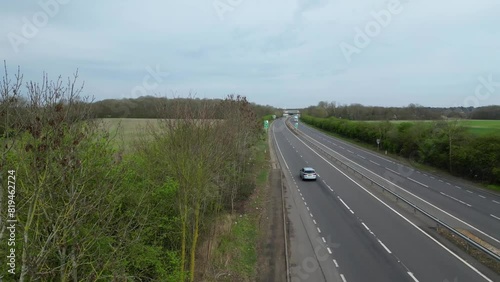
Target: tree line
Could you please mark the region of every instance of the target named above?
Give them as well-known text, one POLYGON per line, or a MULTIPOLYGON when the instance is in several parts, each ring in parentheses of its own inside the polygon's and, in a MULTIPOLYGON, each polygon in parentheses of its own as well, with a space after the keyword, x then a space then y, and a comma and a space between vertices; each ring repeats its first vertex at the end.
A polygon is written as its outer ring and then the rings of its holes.
MULTIPOLYGON (((103 115, 106 111, 96 112, 94 104, 82 95, 83 88, 77 83, 78 73, 66 81, 60 78, 53 82, 45 74, 41 82, 30 82, 24 85, 20 70, 11 78, 6 70, 0 87, 0 121, 2 125, 0 167, 0 239, 8 237, 6 190, 8 171, 16 171, 16 229, 15 246, 0 245, 0 256, 4 258, 15 248, 15 275, 8 274, 5 262, 0 268, 4 280, 35 281, 194 281, 201 271, 197 268, 199 239, 211 236, 221 214, 233 212, 254 191, 255 145, 265 138, 256 108, 243 97, 231 95, 221 100, 169 99, 143 98, 143 105, 161 119, 158 126, 151 124, 146 127, 142 138, 134 143, 132 151, 120 158, 116 157, 120 150, 113 142, 113 137, 95 116, 103 115)), ((109 107, 108 114, 121 107, 109 107)))
POLYGON ((496 120, 500 119, 500 106, 497 105, 473 108, 475 107, 451 107, 447 108, 441 107, 427 107, 417 104, 410 104, 406 107, 392 107, 366 106, 359 104, 341 104, 334 102, 321 101, 315 106, 310 106, 302 110, 302 112, 313 116, 322 118, 333 117, 351 120, 434 120, 446 118, 479 119, 492 119, 496 120))
MULTIPOLYGON (((155 111, 150 111, 153 109, 159 104, 174 104, 179 105, 186 102, 191 107, 196 109, 206 104, 220 104, 223 99, 211 99, 189 98, 178 98, 168 99, 164 97, 146 96, 136 98, 108 99, 97 101, 92 103, 94 115, 98 118, 160 118, 159 113, 155 111)), ((259 105, 251 102, 250 104, 257 116, 263 116, 277 111, 274 107, 267 105, 259 105)), ((163 115, 164 118, 176 118, 174 111, 166 111, 163 115)), ((213 118, 223 118, 222 111, 220 114, 216 114, 213 118)))
POLYGON ((421 163, 447 170, 453 174, 484 182, 500 184, 500 139, 499 135, 477 136, 468 133, 462 125, 456 120, 440 120, 428 122, 401 122, 395 123, 387 121, 375 122, 352 121, 333 117, 326 118, 303 114, 300 119, 306 123, 329 132, 333 133, 372 145, 376 145, 376 140, 380 138, 380 149, 396 154, 402 157, 409 158, 411 162, 421 163))

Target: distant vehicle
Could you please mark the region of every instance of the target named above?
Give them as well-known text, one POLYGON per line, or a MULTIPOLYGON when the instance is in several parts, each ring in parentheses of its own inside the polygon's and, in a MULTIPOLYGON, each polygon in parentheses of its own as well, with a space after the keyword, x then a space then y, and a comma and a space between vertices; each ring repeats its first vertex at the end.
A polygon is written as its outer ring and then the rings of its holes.
POLYGON ((314 169, 310 167, 305 167, 300 170, 300 178, 303 180, 315 180, 317 179, 317 175, 314 169))

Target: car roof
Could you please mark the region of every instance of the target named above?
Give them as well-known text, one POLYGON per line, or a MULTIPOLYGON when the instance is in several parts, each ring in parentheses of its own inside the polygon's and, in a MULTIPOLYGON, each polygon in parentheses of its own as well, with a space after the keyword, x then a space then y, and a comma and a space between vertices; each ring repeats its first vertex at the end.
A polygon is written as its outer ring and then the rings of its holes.
POLYGON ((311 167, 304 167, 303 170, 315 170, 311 167))

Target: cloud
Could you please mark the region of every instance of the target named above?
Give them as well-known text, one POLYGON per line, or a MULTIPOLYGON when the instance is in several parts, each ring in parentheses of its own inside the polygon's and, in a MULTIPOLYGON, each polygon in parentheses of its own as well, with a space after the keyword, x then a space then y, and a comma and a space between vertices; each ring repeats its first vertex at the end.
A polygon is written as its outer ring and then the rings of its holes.
MULTIPOLYGON (((176 92, 180 94, 195 91, 202 97, 222 97, 230 93, 246 94, 250 101, 278 106, 305 107, 322 100, 390 106, 414 103, 430 106, 444 106, 454 100, 462 100, 473 92, 478 76, 491 74, 500 81, 500 58, 497 53, 500 46, 498 10, 500 5, 497 0, 480 0, 472 2, 409 0, 402 2, 403 9, 351 62, 347 63, 338 46, 340 42, 353 42, 356 28, 362 28, 373 19, 372 13, 388 7, 388 0, 354 1, 307 0, 287 1, 242 0, 225 13, 223 21, 219 18, 211 0, 168 2, 158 0, 142 1, 76 1, 59 6, 59 11, 16 53, 8 37, 9 33, 22 34, 23 18, 32 19, 33 15, 43 10, 38 2, 10 1, 0 13, 0 60, 7 60, 10 68, 21 66, 26 79, 38 80, 43 70, 54 76, 70 76, 78 67, 82 78, 86 83, 86 91, 99 99, 130 96, 133 88, 141 84, 147 68, 158 66, 169 74, 154 91, 166 93, 176 92)), ((500 97, 493 94, 485 104, 500 104, 500 97)), ((237 3, 226 0, 219 0, 225 3, 237 3)))

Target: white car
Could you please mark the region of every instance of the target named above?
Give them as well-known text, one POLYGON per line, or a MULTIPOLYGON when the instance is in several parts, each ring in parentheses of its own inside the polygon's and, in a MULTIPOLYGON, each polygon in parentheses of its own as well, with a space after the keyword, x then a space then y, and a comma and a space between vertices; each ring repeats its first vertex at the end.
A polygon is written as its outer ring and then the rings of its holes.
POLYGON ((314 169, 310 167, 305 167, 300 170, 300 178, 303 180, 315 180, 317 179, 317 175, 314 169))

